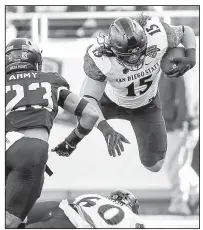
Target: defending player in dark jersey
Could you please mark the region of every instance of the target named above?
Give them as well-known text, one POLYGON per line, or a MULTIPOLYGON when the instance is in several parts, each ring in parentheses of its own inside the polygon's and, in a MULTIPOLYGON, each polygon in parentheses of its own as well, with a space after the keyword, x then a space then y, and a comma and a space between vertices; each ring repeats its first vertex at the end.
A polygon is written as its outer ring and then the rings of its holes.
POLYGON ((80 118, 78 125, 64 141, 59 146, 62 148, 63 152, 57 150, 57 146, 54 150, 60 155, 64 155, 69 156, 75 149, 77 145, 93 128, 98 118, 97 112, 93 106, 84 99, 82 99, 69 90, 69 86, 65 79, 56 73, 45 73, 41 71, 42 61, 41 51, 29 39, 19 38, 11 41, 6 47, 6 228, 16 228, 24 219, 41 193, 44 179, 44 172, 48 156, 48 140, 53 121, 58 111, 59 106, 80 118))
POLYGON ((108 124, 107 120, 112 119, 124 119, 130 121, 135 134, 139 150, 140 159, 143 165, 150 171, 155 172, 160 170, 164 161, 167 148, 167 136, 162 111, 158 88, 158 84, 160 77, 160 64, 163 56, 168 49, 177 47, 181 42, 185 49, 185 57, 172 59, 171 62, 175 64, 175 68, 166 74, 174 78, 179 77, 194 66, 196 62, 196 42, 193 29, 188 26, 171 26, 154 18, 143 15, 139 15, 135 18, 123 17, 117 19, 109 26, 109 32, 107 36, 99 36, 97 42, 88 48, 84 58, 84 71, 86 76, 80 93, 97 108, 100 115, 96 125, 105 138, 110 156, 120 155, 124 148, 122 142, 130 143, 124 136, 117 132, 108 124))
POLYGON ((130 192, 126 190, 117 190, 112 192, 106 197, 95 194, 90 194, 82 195, 78 197, 71 203, 66 199, 59 202, 55 201, 40 202, 36 203, 28 215, 25 222, 26 222, 25 228, 93 228, 145 228, 139 216, 138 215, 139 205, 138 201, 134 195, 130 192))

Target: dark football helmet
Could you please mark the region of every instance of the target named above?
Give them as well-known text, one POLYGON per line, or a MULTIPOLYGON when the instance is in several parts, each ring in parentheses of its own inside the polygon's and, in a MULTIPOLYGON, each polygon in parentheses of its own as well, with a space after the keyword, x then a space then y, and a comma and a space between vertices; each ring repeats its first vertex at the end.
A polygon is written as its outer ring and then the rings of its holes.
POLYGON ((147 45, 147 37, 145 33, 143 28, 134 20, 128 17, 123 17, 116 19, 113 24, 110 25, 109 32, 108 36, 112 52, 116 55, 117 59, 119 62, 121 64, 125 67, 130 70, 136 70, 142 67, 146 53, 147 45))
POLYGON ((139 205, 139 203, 135 196, 130 192, 126 190, 115 190, 115 191, 110 193, 107 197, 109 199, 115 202, 115 203, 119 203, 120 204, 125 205, 132 210, 132 212, 138 215, 139 205))
POLYGON ((38 70, 40 71, 42 67, 42 57, 41 53, 42 53, 39 49, 33 42, 26 38, 16 38, 11 41, 6 47, 6 73, 23 70, 38 70))

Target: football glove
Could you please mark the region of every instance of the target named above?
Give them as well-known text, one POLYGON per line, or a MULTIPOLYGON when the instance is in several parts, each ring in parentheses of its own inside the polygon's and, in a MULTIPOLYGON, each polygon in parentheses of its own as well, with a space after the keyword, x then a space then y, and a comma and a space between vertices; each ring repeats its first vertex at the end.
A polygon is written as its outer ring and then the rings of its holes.
POLYGON ((103 133, 105 140, 107 144, 108 150, 110 156, 116 157, 116 151, 119 156, 120 156, 122 151, 124 151, 123 142, 130 144, 130 142, 121 134, 115 131, 106 121, 102 121, 99 125, 98 127, 101 132, 103 133))
POLYGON ((172 78, 177 78, 183 75, 190 69, 194 67, 196 63, 196 54, 195 49, 190 49, 186 50, 186 56, 184 57, 171 58, 173 59, 169 60, 177 66, 172 70, 166 73, 166 76, 172 78))
POLYGON ((69 157, 71 154, 76 148, 76 146, 71 146, 67 140, 67 137, 66 139, 50 151, 55 152, 60 156, 62 156, 69 157))

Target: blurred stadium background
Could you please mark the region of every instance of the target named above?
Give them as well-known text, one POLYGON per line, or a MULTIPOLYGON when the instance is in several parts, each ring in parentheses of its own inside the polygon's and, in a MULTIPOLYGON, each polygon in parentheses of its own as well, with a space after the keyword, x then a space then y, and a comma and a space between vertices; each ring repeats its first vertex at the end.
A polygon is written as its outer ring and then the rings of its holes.
MULTIPOLYGON (((170 201, 171 191, 171 185, 165 167, 157 173, 153 173, 145 169, 142 165, 139 158, 136 140, 132 129, 129 122, 122 120, 112 120, 110 122, 113 127, 120 132, 125 134, 130 141, 132 145, 126 145, 124 154, 120 157, 114 159, 109 156, 107 151, 106 144, 101 133, 95 129, 78 147, 74 154, 69 158, 62 158, 50 152, 48 164, 54 172, 53 176, 46 178, 42 194, 40 200, 57 200, 68 196, 70 200, 80 194, 89 193, 96 193, 105 195, 113 189, 123 188, 128 189, 137 194, 140 202, 140 212, 143 217, 146 227, 153 228, 199 228, 199 215, 187 216, 173 216, 167 215, 167 209, 170 201)), ((175 25, 183 24, 191 26, 195 32, 197 40, 197 44, 199 44, 199 6, 105 6, 101 5, 93 6, 82 6, 78 5, 62 6, 16 6, 10 5, 6 7, 6 43, 15 37, 24 37, 31 38, 43 50, 44 62, 43 67, 44 71, 56 71, 60 73, 66 78, 70 85, 72 91, 78 94, 85 76, 83 70, 83 56, 86 50, 87 46, 94 42, 95 38, 100 31, 106 33, 110 24, 116 18, 122 16, 129 16, 134 17, 139 13, 143 12, 150 16, 154 16, 170 24, 175 25)), ((75 118, 60 110, 53 127, 50 138, 50 149, 57 144, 67 136, 76 124, 75 118)), ((189 81, 190 91, 196 103, 199 99, 199 61, 192 73, 195 83, 189 81)), ((199 164, 198 159, 196 164, 199 164)))

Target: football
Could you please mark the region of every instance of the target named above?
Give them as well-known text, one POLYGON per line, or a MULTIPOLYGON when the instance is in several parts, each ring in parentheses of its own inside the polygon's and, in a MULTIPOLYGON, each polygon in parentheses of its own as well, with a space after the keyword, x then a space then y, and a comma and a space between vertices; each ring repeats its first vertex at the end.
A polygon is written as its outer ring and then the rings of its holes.
POLYGON ((175 47, 177 48, 172 48, 167 51, 162 58, 161 63, 161 68, 164 73, 167 73, 176 67, 176 64, 171 62, 170 59, 173 58, 180 57, 184 57, 185 55, 185 48, 181 47, 175 47))

